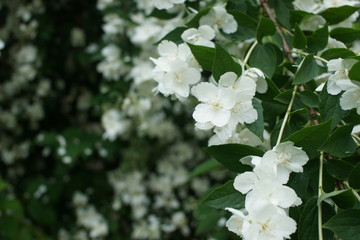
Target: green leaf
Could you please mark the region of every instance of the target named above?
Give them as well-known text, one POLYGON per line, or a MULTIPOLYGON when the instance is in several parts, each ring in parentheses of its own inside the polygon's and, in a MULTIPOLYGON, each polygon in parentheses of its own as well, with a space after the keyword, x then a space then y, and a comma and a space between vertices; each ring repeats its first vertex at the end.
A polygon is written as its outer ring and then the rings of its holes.
POLYGON ((275 34, 276 30, 275 24, 274 23, 270 18, 262 17, 257 27, 257 33, 256 38, 257 36, 257 41, 260 43, 262 43, 262 38, 265 36, 267 36, 275 34))
POLYGON ((334 232, 337 236, 343 240, 351 240, 360 239, 360 209, 349 209, 340 212, 333 217, 323 225, 323 227, 329 229, 334 232))
POLYGON ((239 209, 244 208, 245 206, 245 195, 241 194, 241 193, 234 189, 233 184, 234 181, 229 181, 224 184, 224 185, 219 187, 214 190, 207 196, 205 198, 202 202, 204 205, 219 209, 224 209, 228 207, 239 209))
POLYGON ((173 42, 177 44, 183 43, 184 42, 181 37, 182 33, 189 28, 185 27, 177 27, 166 35, 160 40, 153 45, 156 45, 160 43, 160 42, 164 40, 168 40, 173 42))
POLYGON ((290 179, 287 185, 292 188, 301 199, 303 199, 307 197, 308 195, 309 177, 307 174, 303 173, 293 173, 290 175, 290 179))
POLYGON ((294 10, 290 12, 290 22, 292 25, 299 24, 302 20, 304 18, 311 15, 315 15, 312 13, 311 13, 299 10, 294 10))
POLYGON ((208 8, 204 9, 197 13, 190 21, 186 23, 186 27, 187 26, 190 28, 198 28, 199 26, 199 22, 201 17, 207 14, 208 14, 211 9, 212 8, 208 8))
POLYGON ((0 192, 1 192, 7 188, 8 186, 9 185, 0 178, 0 192))
POLYGON ((287 0, 276 0, 274 1, 273 1, 275 13, 276 13, 276 17, 280 24, 287 28, 287 29, 291 29, 290 20, 290 11, 293 10, 293 5, 291 1, 287 0))
POLYGON ((253 106, 257 112, 258 113, 258 117, 256 121, 250 124, 246 124, 246 127, 253 133, 261 139, 263 139, 264 129, 263 109, 262 106, 261 102, 259 99, 253 98, 252 102, 253 106))
POLYGON ((190 174, 190 177, 198 176, 199 175, 209 172, 214 169, 216 169, 222 166, 219 162, 214 159, 210 159, 198 165, 197 166, 190 174))
POLYGON ((302 211, 298 225, 298 239, 305 240, 318 240, 317 222, 317 218, 318 212, 317 210, 316 199, 314 198, 312 199, 306 203, 304 210, 302 211))
POLYGON ((326 23, 325 26, 317 30, 311 35, 307 38, 308 48, 309 52, 316 52, 322 50, 327 46, 329 34, 328 30, 328 26, 326 23))
POLYGON ((360 163, 356 164, 355 166, 350 173, 349 178, 349 184, 352 188, 356 189, 360 189, 360 163))
POLYGON ((351 28, 335 28, 330 32, 330 36, 335 39, 341 41, 345 43, 350 43, 360 38, 360 30, 351 28))
POLYGON ((345 125, 347 126, 342 126, 337 128, 325 142, 319 149, 320 150, 334 156, 342 158, 345 157, 352 155, 356 150, 357 149, 357 145, 354 141, 351 136, 351 132, 353 128, 353 125, 345 125))
POLYGON ((319 106, 319 96, 315 93, 312 91, 305 90, 296 94, 299 96, 300 100, 305 106, 313 108, 318 108, 319 106))
POLYGON ((286 105, 288 105, 290 101, 292 96, 293 90, 289 89, 290 90, 286 90, 282 92, 281 92, 274 97, 274 101, 275 100, 286 105))
POLYGON ((322 17, 326 19, 327 22, 331 25, 338 23, 346 19, 359 9, 358 7, 348 6, 342 6, 340 7, 329 8, 318 14, 322 16, 322 17))
POLYGON ((265 153, 261 150, 247 145, 237 144, 225 144, 223 145, 218 145, 212 146, 205 148, 208 153, 225 167, 234 172, 241 173, 252 169, 250 166, 242 164, 240 161, 241 158, 251 155, 261 156, 265 153))
POLYGON ((9 199, 3 198, 5 199, 0 199, 0 209, 1 211, 5 211, 16 217, 21 218, 24 216, 24 212, 22 204, 16 199, 9 199))
POLYGON ((343 180, 348 180, 349 176, 353 166, 347 162, 346 162, 342 160, 331 159, 327 161, 326 161, 324 165, 326 172, 336 179, 343 180))
POLYGON ((321 146, 323 142, 328 136, 330 131, 331 121, 332 120, 330 120, 326 122, 318 125, 307 127, 304 128, 294 133, 282 141, 284 142, 286 141, 290 141, 294 142, 295 146, 302 147, 303 149, 308 155, 310 159, 319 155, 319 151, 317 149, 321 146))
POLYGON ((351 56, 355 56, 355 53, 348 49, 344 48, 330 48, 332 49, 325 50, 321 55, 321 57, 327 60, 335 59, 339 58, 343 58, 344 59, 351 56))
POLYGON ((191 50, 191 51, 195 58, 203 69, 210 72, 212 71, 212 66, 214 61, 215 55, 215 50, 216 49, 203 46, 194 45, 189 43, 187 43, 191 50))
POLYGON ((340 105, 340 99, 341 95, 340 94, 336 95, 330 95, 327 91, 327 86, 326 84, 323 88, 322 92, 320 94, 320 101, 319 110, 321 117, 321 121, 326 121, 332 118, 331 130, 332 129, 334 129, 342 119, 344 117, 348 114, 348 111, 343 110, 340 105))
POLYGON ((236 40, 242 41, 256 37, 256 33, 257 21, 253 18, 239 11, 238 11, 231 10, 227 12, 232 15, 233 15, 238 24, 238 28, 236 32, 234 33, 228 34, 224 33, 224 35, 231 39, 236 40))
POLYGON ((335 202, 337 206, 344 209, 353 207, 355 204, 357 200, 354 194, 353 193, 352 189, 346 189, 342 190, 339 190, 328 193, 321 194, 321 195, 319 198, 317 203, 318 205, 323 201, 328 198, 330 198, 335 202))
POLYGON ((231 55, 220 45, 216 43, 216 48, 215 57, 212 68, 213 78, 217 81, 219 80, 220 76, 228 72, 232 72, 236 73, 238 77, 240 77, 242 72, 242 68, 240 64, 234 61, 231 55))
POLYGON ((194 216, 197 224, 195 232, 196 235, 204 233, 208 234, 210 231, 214 230, 214 226, 218 223, 219 219, 224 216, 221 212, 216 209, 207 206, 202 204, 199 204, 194 212, 194 216))
POLYGON ((352 67, 349 72, 348 76, 351 80, 360 81, 360 61, 358 62, 352 66, 352 67))
MULTIPOLYGON (((313 198, 307 202, 303 211, 302 212, 298 225, 298 239, 301 240, 317 240, 319 239, 318 234, 318 210, 317 199, 313 198)), ((322 204, 323 220, 328 219, 332 215, 334 211, 332 207, 325 203, 322 204)), ((333 238, 332 234, 329 234, 329 232, 324 231, 324 240, 332 240, 333 238)))
POLYGON ((299 27, 297 23, 295 26, 295 30, 293 40, 293 47, 297 48, 298 49, 304 49, 306 47, 307 43, 307 39, 305 35, 299 27))
POLYGON ((320 74, 320 68, 317 64, 312 54, 310 54, 306 56, 300 64, 294 78, 293 84, 296 85, 304 84, 304 83, 308 82, 313 79, 320 74))
POLYGON ((258 44, 253 51, 251 55, 249 60, 249 64, 251 67, 255 67, 261 69, 264 73, 264 74, 270 78, 272 77, 276 70, 277 66, 277 62, 274 58, 275 55, 276 57, 276 52, 274 48, 270 44, 266 44, 262 45, 263 44, 258 44))

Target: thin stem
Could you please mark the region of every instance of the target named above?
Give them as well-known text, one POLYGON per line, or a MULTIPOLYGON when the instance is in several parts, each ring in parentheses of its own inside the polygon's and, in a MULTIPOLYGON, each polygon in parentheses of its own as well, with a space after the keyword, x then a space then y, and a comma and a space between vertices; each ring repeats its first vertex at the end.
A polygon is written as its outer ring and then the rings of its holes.
POLYGON ((345 181, 344 184, 350 189, 352 189, 353 193, 359 202, 360 202, 360 195, 356 192, 358 191, 356 191, 350 187, 348 182, 345 181))
MULTIPOLYGON (((310 54, 299 50, 293 50, 290 52, 294 53, 304 55, 306 56, 310 54)), ((314 55, 314 58, 319 60, 325 63, 327 63, 329 62, 325 59, 318 56, 314 55)))
MULTIPOLYGON (((319 176, 318 193, 318 198, 320 198, 320 197, 323 192, 323 170, 324 154, 322 151, 320 154, 320 159, 319 176)), ((323 240, 322 223, 322 208, 321 203, 320 201, 318 208, 318 230, 319 240, 323 240)))
POLYGON ((358 146, 360 146, 360 137, 354 134, 351 134, 351 135, 355 141, 358 146))
POLYGON ((293 90, 291 99, 289 104, 285 115, 282 123, 278 137, 276 144, 277 146, 280 142, 282 137, 286 124, 287 121, 291 112, 292 107, 294 102, 295 97, 298 86, 296 85, 295 85, 293 90))
POLYGON ((260 0, 260 2, 263 7, 263 8, 269 17, 274 23, 276 27, 276 30, 279 34, 282 40, 283 49, 286 57, 289 62, 293 62, 293 60, 290 54, 291 52, 291 51, 285 37, 283 33, 282 28, 278 23, 271 10, 268 4, 268 0, 260 0))
POLYGON ((251 46, 248 51, 245 57, 243 62, 244 66, 246 66, 249 59, 254 49, 258 43, 257 39, 251 46))

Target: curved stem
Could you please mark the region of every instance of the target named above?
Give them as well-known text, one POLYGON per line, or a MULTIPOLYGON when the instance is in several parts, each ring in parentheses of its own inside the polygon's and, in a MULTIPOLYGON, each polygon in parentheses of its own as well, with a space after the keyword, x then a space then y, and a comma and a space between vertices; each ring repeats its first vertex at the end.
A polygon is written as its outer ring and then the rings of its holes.
POLYGON ((353 193, 359 202, 360 202, 360 196, 355 190, 350 187, 349 183, 345 181, 344 184, 350 189, 352 189, 353 193))
POLYGON ((293 90, 291 99, 289 104, 285 115, 281 126, 279 134, 277 140, 276 145, 278 145, 281 141, 282 136, 286 125, 286 123, 288 119, 291 112, 292 106, 294 102, 295 97, 298 86, 299 85, 295 85, 293 90))
MULTIPOLYGON (((293 50, 290 52, 297 54, 305 55, 306 56, 310 54, 299 50, 293 50)), ((319 60, 325 63, 327 63, 329 62, 325 59, 318 56, 314 55, 314 58, 319 60)))
POLYGON ((258 43, 258 42, 256 39, 255 41, 251 46, 248 51, 245 57, 243 63, 245 67, 247 65, 247 61, 248 61, 254 49, 258 43))
MULTIPOLYGON (((318 198, 320 198, 320 197, 323 192, 323 170, 324 154, 322 151, 320 154, 320 160, 319 175, 318 192, 318 198)), ((322 223, 322 208, 321 203, 320 201, 318 208, 318 230, 319 240, 323 240, 322 223)))
POLYGON ((268 4, 268 0, 260 0, 260 3, 268 16, 274 23, 276 28, 276 30, 279 34, 282 40, 283 49, 285 53, 285 56, 288 61, 293 63, 294 62, 291 56, 291 51, 288 44, 283 32, 282 28, 276 20, 276 19, 273 13, 268 4))

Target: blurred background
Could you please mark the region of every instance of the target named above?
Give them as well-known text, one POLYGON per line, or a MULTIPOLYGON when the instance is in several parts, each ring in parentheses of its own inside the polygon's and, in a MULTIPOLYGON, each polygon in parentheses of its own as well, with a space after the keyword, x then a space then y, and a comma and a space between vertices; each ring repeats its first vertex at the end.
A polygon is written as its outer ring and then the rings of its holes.
MULTIPOLYGON (((184 7, 175 7, 170 11, 154 10, 151 0, 60 0, 56 1, 34 0, 0 0, 0 240, 23 240, 148 239, 228 239, 231 233, 224 229, 224 211, 217 211, 204 206, 199 207, 199 201, 209 191, 209 187, 225 182, 229 173, 220 169, 215 161, 209 161, 202 148, 206 146, 209 133, 195 131, 191 115, 195 105, 192 101, 181 103, 154 93, 155 82, 151 78, 152 64, 149 58, 157 55, 155 43, 173 29, 184 24, 184 7)), ((199 1, 188 1, 190 7, 199 7, 199 1)))

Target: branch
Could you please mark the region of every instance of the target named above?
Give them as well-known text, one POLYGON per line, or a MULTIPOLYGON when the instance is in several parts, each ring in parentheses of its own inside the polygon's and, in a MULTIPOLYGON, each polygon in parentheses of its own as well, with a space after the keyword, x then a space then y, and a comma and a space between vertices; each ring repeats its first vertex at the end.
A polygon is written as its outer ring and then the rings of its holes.
POLYGON ((285 56, 288 61, 293 63, 294 62, 291 56, 291 50, 289 47, 284 35, 281 27, 276 20, 268 4, 268 0, 260 0, 262 6, 269 17, 274 23, 277 31, 281 37, 284 51, 285 52, 285 56))

